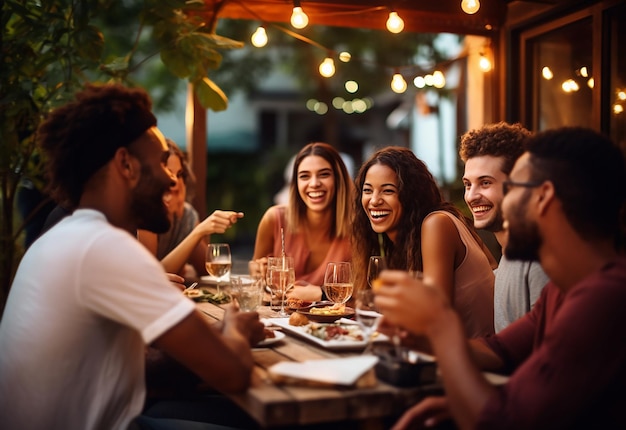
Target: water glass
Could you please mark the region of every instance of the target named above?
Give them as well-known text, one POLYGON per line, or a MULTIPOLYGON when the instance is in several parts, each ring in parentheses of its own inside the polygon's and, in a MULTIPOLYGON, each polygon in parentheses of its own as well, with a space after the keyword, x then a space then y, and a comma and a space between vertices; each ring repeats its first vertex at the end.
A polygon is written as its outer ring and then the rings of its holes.
POLYGON ((236 299, 239 304, 240 311, 249 312, 254 311, 261 305, 263 293, 264 285, 261 279, 256 279, 244 276, 231 276, 231 293, 234 299, 236 299))

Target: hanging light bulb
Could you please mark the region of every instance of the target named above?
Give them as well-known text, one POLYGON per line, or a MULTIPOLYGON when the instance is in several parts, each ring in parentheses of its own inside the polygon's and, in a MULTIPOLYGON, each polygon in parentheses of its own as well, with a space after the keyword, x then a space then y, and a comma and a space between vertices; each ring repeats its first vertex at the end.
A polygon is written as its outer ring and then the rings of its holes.
POLYGON ((407 84, 403 77, 400 73, 395 73, 393 76, 391 83, 391 89, 395 92, 399 94, 405 92, 407 88, 407 84))
POLYGON ((327 78, 333 76, 335 73, 335 67, 333 59, 329 57, 328 57, 324 59, 324 61, 320 64, 319 69, 320 75, 327 78))
POLYGON ((300 0, 294 0, 294 6, 290 21, 293 27, 299 29, 303 29, 308 25, 309 19, 302 9, 300 5, 300 0))
POLYGON ((484 72, 488 72, 492 69, 492 65, 490 59, 482 53, 480 54, 479 65, 480 69, 484 72))
POLYGON ((265 28, 263 26, 259 26, 256 31, 255 31, 251 37, 251 41, 254 46, 257 47, 262 47, 266 45, 268 41, 268 39, 265 28))
POLYGON ((478 0, 462 0, 461 3, 461 7, 463 11, 467 14, 475 14, 480 8, 480 1, 478 0))
POLYGON ((401 33, 404 28, 404 22, 395 11, 391 11, 388 18, 386 22, 386 26, 388 30, 392 33, 401 33))

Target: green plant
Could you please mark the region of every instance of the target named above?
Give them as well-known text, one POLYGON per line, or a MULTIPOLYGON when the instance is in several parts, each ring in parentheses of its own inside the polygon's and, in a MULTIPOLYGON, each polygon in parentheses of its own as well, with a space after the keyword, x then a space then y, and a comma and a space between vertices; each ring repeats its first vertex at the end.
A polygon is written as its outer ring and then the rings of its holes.
POLYGON ((22 218, 16 215, 16 198, 20 185, 29 180, 39 188, 43 186, 42 161, 36 147, 36 129, 49 111, 69 100, 86 82, 113 81, 134 85, 150 78, 144 68, 159 55, 163 64, 174 76, 192 83, 201 105, 215 111, 226 109, 228 100, 223 92, 208 76, 209 72, 220 67, 222 57, 220 50, 242 48, 242 43, 215 34, 215 22, 206 22, 203 17, 217 14, 198 13, 206 6, 201 0, 153 0, 121 2, 113 0, 52 0, 43 2, 32 0, 6 0, 1 2, 0 65, 0 143, 0 313, 4 305, 17 264, 23 252, 18 240, 32 213, 22 218), (113 22, 123 19, 127 23, 126 38, 111 31, 111 39, 105 37, 106 30, 114 28, 113 22), (135 37, 128 39, 128 25, 135 30, 135 37))

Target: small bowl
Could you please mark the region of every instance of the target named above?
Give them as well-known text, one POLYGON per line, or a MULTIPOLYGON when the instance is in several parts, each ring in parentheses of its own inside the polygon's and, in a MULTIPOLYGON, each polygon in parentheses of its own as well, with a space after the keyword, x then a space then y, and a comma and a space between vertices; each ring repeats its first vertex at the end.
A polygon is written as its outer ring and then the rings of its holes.
POLYGON ((309 320, 313 322, 324 323, 331 323, 336 321, 342 318, 350 318, 354 316, 355 312, 353 308, 346 307, 343 313, 337 314, 325 314, 311 313, 310 310, 314 308, 322 308, 333 305, 332 303, 326 302, 319 302, 304 309, 300 309, 295 311, 306 316, 309 320))

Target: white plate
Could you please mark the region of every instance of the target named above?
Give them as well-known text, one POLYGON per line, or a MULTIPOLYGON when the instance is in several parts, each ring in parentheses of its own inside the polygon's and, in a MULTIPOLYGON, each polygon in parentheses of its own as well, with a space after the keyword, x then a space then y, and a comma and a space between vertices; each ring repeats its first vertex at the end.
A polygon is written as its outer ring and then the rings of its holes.
POLYGON ((217 278, 210 275, 200 276, 199 282, 202 284, 206 284, 215 285, 217 284, 217 278))
POLYGON ((274 333, 275 337, 271 338, 267 338, 260 342, 255 345, 255 347, 263 347, 268 346, 280 341, 285 338, 285 334, 279 331, 275 330, 274 333))
MULTIPOLYGON (((343 350, 360 349, 364 348, 368 343, 364 340, 333 340, 325 341, 306 332, 308 325, 302 326, 291 326, 289 323, 289 318, 268 318, 267 321, 271 322, 271 324, 281 327, 286 331, 304 338, 313 342, 322 347, 332 350, 343 350)), ((374 342, 381 342, 389 340, 387 336, 379 333, 374 339, 374 342)), ((337 321, 343 325, 354 325, 355 321, 340 319, 342 320, 337 321)))

